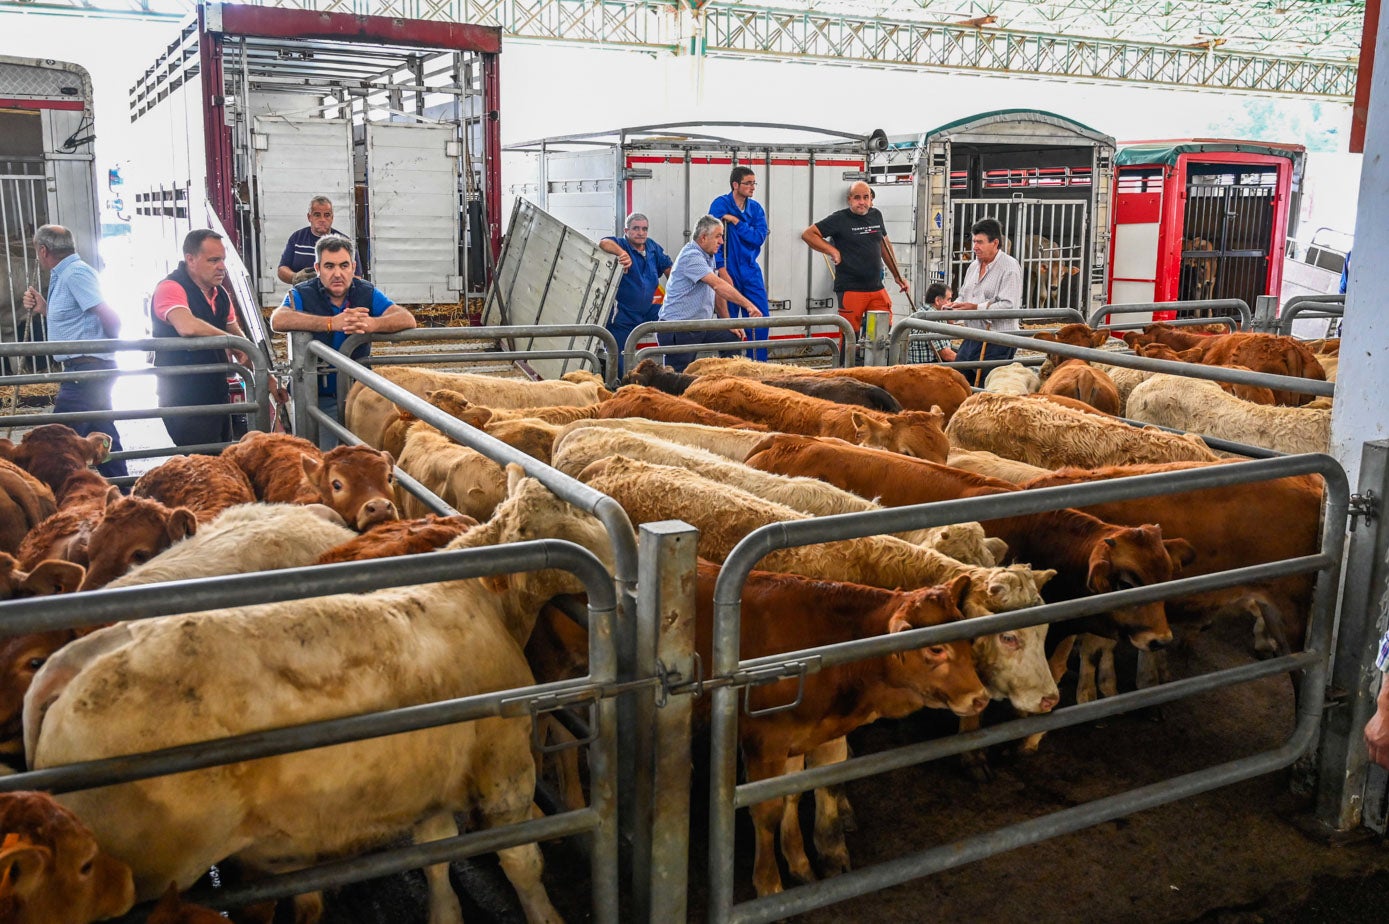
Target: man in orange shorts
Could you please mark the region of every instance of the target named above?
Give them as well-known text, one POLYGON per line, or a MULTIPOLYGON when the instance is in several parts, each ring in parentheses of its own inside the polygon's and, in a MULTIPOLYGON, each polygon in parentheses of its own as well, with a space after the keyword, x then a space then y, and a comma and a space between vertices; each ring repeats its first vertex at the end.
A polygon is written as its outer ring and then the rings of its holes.
POLYGON ((804 230, 802 238, 812 249, 827 255, 836 268, 834 289, 839 301, 839 312, 857 331, 861 331, 865 314, 872 310, 892 311, 891 297, 883 285, 884 264, 903 292, 908 292, 908 284, 901 274, 880 213, 873 205, 873 191, 867 182, 857 181, 850 186, 847 197, 848 207, 835 212, 804 230))

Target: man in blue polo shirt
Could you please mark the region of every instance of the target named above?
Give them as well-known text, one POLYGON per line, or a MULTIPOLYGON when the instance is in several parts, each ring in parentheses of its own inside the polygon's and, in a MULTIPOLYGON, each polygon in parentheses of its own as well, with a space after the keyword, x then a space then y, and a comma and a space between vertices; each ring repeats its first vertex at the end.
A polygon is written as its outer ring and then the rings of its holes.
MULTIPOLYGON (((47 298, 30 285, 23 294, 23 303, 26 309, 47 319, 47 337, 52 342, 109 339, 119 338, 121 320, 102 297, 96 271, 76 254, 73 236, 69 230, 59 225, 44 225, 37 230, 34 241, 38 262, 51 274, 47 298)), ((62 382, 54 403, 54 413, 112 410, 111 394, 114 376, 62 382)), ((115 356, 109 352, 54 355, 66 372, 116 369, 115 356)), ((68 424, 82 437, 96 431, 111 436, 111 452, 123 451, 114 421, 93 421, 68 424)), ((109 478, 128 475, 125 461, 106 461, 97 467, 101 474, 109 478)))
POLYGON ((624 237, 608 237, 599 242, 599 248, 617 257, 624 270, 612 314, 605 326, 617 338, 618 353, 618 374, 622 373, 622 351, 628 338, 637 325, 657 319, 660 306, 653 302, 661 276, 669 273, 673 262, 659 244, 649 239, 649 220, 645 214, 634 212, 626 218, 624 237))
MULTIPOLYGON (((724 244, 724 226, 719 218, 707 214, 696 223, 692 240, 685 245, 674 262, 666 295, 658 317, 662 321, 725 319, 729 318, 728 302, 742 307, 748 316, 759 316, 761 312, 756 305, 719 274, 715 264, 715 256, 724 244)), ((747 339, 742 329, 728 330, 703 331, 661 331, 657 341, 663 346, 731 342, 747 339)), ((681 373, 694 358, 694 353, 666 353, 666 365, 681 373)))
POLYGON ((334 211, 332 202, 326 196, 316 196, 311 200, 307 217, 309 225, 293 233, 289 238, 281 257, 277 275, 281 282, 288 284, 305 281, 310 275, 305 271, 313 269, 316 261, 315 247, 318 240, 329 234, 346 236, 333 227, 334 211), (297 273, 301 278, 295 280, 297 273))
MULTIPOLYGON (((275 332, 312 331, 317 339, 338 351, 348 336, 355 334, 390 333, 417 327, 413 315, 370 284, 354 275, 355 266, 351 242, 344 237, 330 234, 320 238, 316 245, 315 277, 296 285, 287 295, 283 304, 271 314, 270 326, 275 332)), ((337 421, 336 373, 318 375, 318 407, 337 421)), ((335 436, 322 430, 319 441, 320 448, 329 449, 338 444, 335 436)), ((353 352, 352 359, 361 359, 370 353, 370 344, 363 344, 353 352)))

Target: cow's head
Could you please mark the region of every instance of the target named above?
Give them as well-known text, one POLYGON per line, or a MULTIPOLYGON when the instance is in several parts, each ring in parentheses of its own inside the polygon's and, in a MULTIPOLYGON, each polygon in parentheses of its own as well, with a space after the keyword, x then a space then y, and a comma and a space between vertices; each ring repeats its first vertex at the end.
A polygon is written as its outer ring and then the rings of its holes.
POLYGON ((1048 626, 1044 625, 1027 627, 975 638, 973 648, 977 670, 992 699, 1007 699, 1017 711, 1023 714, 1036 714, 1048 712, 1059 702, 1059 691, 1046 656, 1045 643, 1048 626))
MULTIPOLYGON (((976 715, 988 705, 989 697, 976 670, 970 641, 962 639, 894 653, 886 657, 886 680, 890 685, 915 694, 897 710, 883 711, 885 716, 894 717, 924 706, 949 709, 960 716, 976 715)), ((889 620, 888 631, 892 633, 939 625, 962 619, 961 608, 970 589, 971 577, 961 574, 947 584, 924 588, 907 594, 889 620)))
POLYGON ((642 360, 622 378, 620 385, 635 385, 653 387, 660 373, 670 371, 654 360, 648 358, 642 360))
POLYGON ((855 428, 855 441, 861 445, 889 450, 906 456, 944 463, 949 454, 949 443, 943 431, 944 415, 938 406, 928 411, 906 411, 896 414, 874 417, 856 410, 851 411, 850 418, 855 428))
POLYGON ((20 443, 16 445, 7 440, 0 440, 0 456, 12 461, 49 486, 57 496, 65 482, 73 473, 94 466, 106 458, 111 446, 111 437, 103 433, 93 433, 85 437, 80 436, 68 426, 61 424, 48 424, 37 427, 26 433, 20 443))
POLYGON ((393 494, 393 476, 394 460, 390 453, 360 446, 337 446, 320 460, 307 456, 302 456, 302 464, 308 483, 318 491, 322 502, 335 510, 354 530, 363 531, 377 523, 399 518, 393 494))
MULTIPOLYGON (((1137 527, 1115 528, 1110 535, 1097 541, 1091 550, 1087 586, 1092 593, 1099 594, 1159 583, 1173 579, 1183 566, 1192 562, 1196 555, 1194 547, 1184 539, 1163 539, 1159 526, 1149 524, 1137 527)), ((1173 637, 1161 601, 1112 610, 1107 615, 1135 647, 1141 650, 1154 650, 1170 643, 1173 637)))
POLYGON ((1041 331, 1035 335, 1034 340, 1048 342, 1062 343, 1085 348, 1101 348, 1110 338, 1109 331, 1095 330, 1083 323, 1072 323, 1063 325, 1055 332, 1041 331))
POLYGON ((131 868, 100 851, 92 834, 71 811, 61 806, 45 793, 17 792, 0 795, 0 919, 16 924, 78 924, 123 914, 135 903, 131 868))
POLYGON ((186 507, 169 508, 154 499, 139 497, 120 497, 117 489, 112 488, 105 514, 101 521, 93 530, 88 542, 88 570, 80 589, 90 590, 102 587, 131 569, 152 559, 175 543, 197 533, 196 516, 186 507))
MULTIPOLYGON (((438 389, 427 392, 426 399, 429 403, 452 416, 462 418, 465 412, 470 410, 477 411, 486 411, 486 417, 482 418, 484 423, 491 415, 490 409, 480 408, 468 401, 466 397, 459 392, 448 389, 438 389)), ((474 426, 481 426, 481 423, 475 423, 474 426)))
POLYGON ((489 434, 534 458, 549 464, 551 460, 555 438, 558 431, 557 427, 537 424, 534 420, 523 419, 511 421, 502 421, 488 426, 487 430, 489 434))

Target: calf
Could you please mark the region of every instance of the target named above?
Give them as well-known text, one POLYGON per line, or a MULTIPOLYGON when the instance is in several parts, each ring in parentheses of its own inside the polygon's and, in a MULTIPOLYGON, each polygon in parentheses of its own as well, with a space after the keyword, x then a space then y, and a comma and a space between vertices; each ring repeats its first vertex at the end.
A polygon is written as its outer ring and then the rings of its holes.
POLYGON ((339 446, 324 454, 306 440, 285 434, 253 432, 223 451, 223 457, 244 472, 254 490, 253 498, 272 503, 324 504, 336 511, 353 528, 363 531, 377 523, 397 519, 398 513, 393 497, 392 474, 394 460, 390 453, 363 446, 339 446))
POLYGON ((82 924, 126 913, 135 901, 130 867, 101 851, 91 832, 73 812, 55 802, 49 794, 37 792, 0 793, 0 919, 10 924, 82 924))
POLYGON ((1068 262, 1064 255, 1065 249, 1042 235, 1024 235, 1021 240, 1022 263, 1029 268, 1033 282, 1033 291, 1037 307, 1048 307, 1059 304, 1061 300, 1060 294, 1063 283, 1080 273, 1080 268, 1068 262))
MULTIPOLYGON (((824 377, 806 374, 764 377, 765 384, 842 404, 850 404, 888 413, 896 413, 902 410, 900 403, 889 393, 878 386, 843 377, 824 377)), ((697 380, 698 376, 676 372, 647 358, 622 380, 624 385, 638 385, 655 388, 673 395, 682 396, 686 389, 697 380)))
POLYGON ((241 469, 226 456, 195 455, 174 455, 162 464, 140 476, 132 488, 132 496, 152 498, 171 508, 182 507, 191 510, 200 524, 209 522, 230 507, 253 502, 257 499, 251 483, 241 469))
POLYGON ((104 517, 109 504, 122 498, 118 487, 108 485, 97 475, 105 489, 98 497, 84 495, 74 500, 36 526, 25 538, 18 551, 20 566, 28 570, 47 558, 73 562, 84 567, 90 563, 89 546, 91 535, 104 517))
POLYGON ((56 505, 52 489, 13 462, 0 458, 0 552, 13 553, 18 551, 24 539, 32 529, 56 512, 56 505))
POLYGON ((1041 385, 1038 374, 1019 363, 1015 362, 991 370, 985 378, 984 391, 1000 394, 1025 395, 1037 393, 1041 385))
POLYGON ((759 381, 731 377, 706 377, 686 390, 686 397, 714 410, 732 414, 783 432, 828 436, 891 450, 906 455, 944 462, 950 446, 941 428, 944 418, 939 409, 929 412, 911 411, 898 414, 886 414, 840 405, 833 402, 801 395, 792 395, 759 381))
POLYGON ((15 463, 48 486, 52 491, 57 501, 61 503, 64 484, 73 473, 95 466, 107 456, 111 444, 110 437, 102 433, 94 433, 86 437, 79 437, 71 428, 61 424, 46 424, 27 431, 18 446, 7 439, 0 439, 0 458, 15 463))
MULTIPOLYGON (((409 432, 399 462, 399 468, 461 513, 483 522, 488 520, 497 506, 506 497, 506 477, 500 465, 476 450, 457 444, 436 429, 422 422, 417 422, 409 432)), ((402 488, 398 493, 401 509, 407 517, 416 518, 424 516, 430 512, 419 499, 402 488)))
MULTIPOLYGON (((1178 331, 1167 325, 1156 324, 1147 326, 1142 333, 1132 332, 1125 334, 1124 339, 1134 349, 1155 343, 1163 343, 1180 353, 1183 360, 1210 365, 1238 366, 1265 373, 1325 381, 1325 372, 1315 354, 1302 343, 1291 337, 1258 333, 1235 333, 1219 335, 1198 335, 1178 331)), ((1294 392, 1275 389, 1273 393, 1277 404, 1300 405, 1309 402, 1313 396, 1294 392)))
POLYGON ((317 558, 316 565, 407 555, 438 550, 478 523, 473 517, 463 515, 444 517, 432 514, 418 519, 389 521, 378 524, 360 535, 328 550, 317 558))
MULTIPOLYGON (((754 781, 782 774, 789 758, 804 755, 879 717, 899 718, 925 707, 948 708, 959 716, 976 715, 989 700, 976 672, 969 642, 955 641, 834 667, 806 676, 802 690, 793 679, 751 688, 751 709, 765 709, 796 701, 793 708, 743 718, 738 724, 747 780, 754 781)), ((852 584, 816 581, 794 575, 753 572, 743 588, 739 657, 748 659, 957 621, 971 579, 961 575, 945 585, 906 592, 875 589, 852 584)), ((776 828, 783 818, 782 800, 770 800, 751 806, 755 832, 754 884, 760 896, 783 889, 775 857, 776 828)), ((696 645, 706 663, 711 663, 713 630, 713 592, 719 569, 705 561, 698 569, 696 645)), ((813 879, 797 825, 782 825, 782 848, 794 876, 813 879)))
POLYGON ((1103 371, 1080 359, 1072 359, 1061 362, 1042 385, 1038 394, 1071 398, 1103 413, 1117 416, 1121 409, 1118 390, 1113 380, 1103 371))
POLYGON ((1183 253, 1180 264, 1179 283, 1179 300, 1209 300, 1213 298, 1217 275, 1217 259, 1213 256, 1203 256, 1199 254, 1214 254, 1216 248, 1212 242, 1200 237, 1182 238, 1181 246, 1183 253), (1189 252, 1198 255, 1188 256, 1189 252))
POLYGON ((150 560, 177 542, 198 532, 198 522, 192 511, 183 507, 170 508, 151 498, 125 497, 113 501, 106 509, 104 517, 92 532, 88 542, 88 569, 81 590, 99 589, 129 570, 150 560))

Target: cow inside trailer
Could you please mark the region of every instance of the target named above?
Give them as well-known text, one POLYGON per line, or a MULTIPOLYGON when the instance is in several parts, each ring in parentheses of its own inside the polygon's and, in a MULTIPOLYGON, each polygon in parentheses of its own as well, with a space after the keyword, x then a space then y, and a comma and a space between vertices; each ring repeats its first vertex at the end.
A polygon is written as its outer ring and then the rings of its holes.
MULTIPOLYGON (((1117 155, 1114 191, 1114 256, 1109 278, 1109 302, 1117 304, 1236 298, 1252 307, 1259 296, 1280 293, 1285 243, 1292 232, 1305 155, 1302 146, 1200 139, 1190 141, 1144 142, 1124 146, 1117 155)), ((1176 312, 1159 312, 1153 316, 1174 317, 1176 312)))

